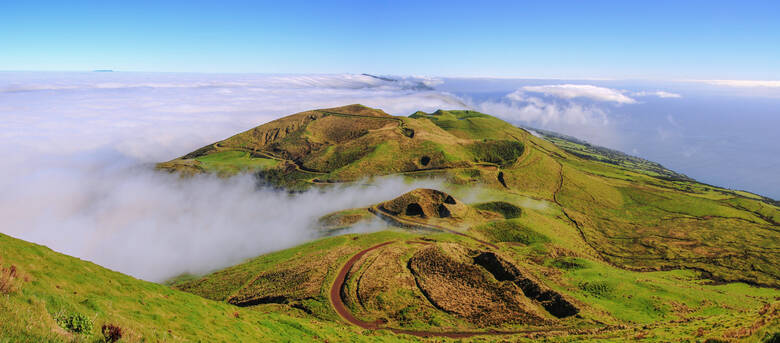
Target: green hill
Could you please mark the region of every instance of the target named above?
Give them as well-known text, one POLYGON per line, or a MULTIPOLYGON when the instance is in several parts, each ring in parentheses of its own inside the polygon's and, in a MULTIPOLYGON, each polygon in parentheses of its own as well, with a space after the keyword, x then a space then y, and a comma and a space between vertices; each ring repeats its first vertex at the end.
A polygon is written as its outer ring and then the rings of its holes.
POLYGON ((769 198, 703 184, 647 161, 550 135, 547 140, 491 116, 473 111, 417 112, 408 117, 391 116, 378 109, 351 105, 295 114, 264 124, 159 165, 159 169, 183 174, 214 173, 225 177, 250 172, 266 183, 290 190, 328 187, 387 175, 444 180, 442 189, 418 189, 364 208, 344 209, 322 217, 316 230, 331 236, 370 221, 385 226, 380 232, 332 236, 256 258, 209 274, 171 281, 171 286, 148 283, 0 234, 1 341, 94 341, 102 338, 101 327, 108 323, 122 328, 124 341, 330 341, 423 340, 530 341, 540 338, 550 341, 704 341, 708 339, 764 341, 780 330, 780 208, 769 198), (94 324, 87 335, 73 333, 87 322, 94 324))
POLYGON ((326 320, 337 320, 333 308, 348 322, 369 329, 388 328, 396 332, 468 333, 494 331, 549 332, 553 327, 570 334, 600 330, 625 339, 625 328, 650 327, 637 335, 677 341, 680 337, 754 338, 761 326, 777 327, 777 313, 739 333, 707 329, 686 323, 693 320, 718 323, 750 321, 750 309, 767 312, 762 306, 774 306, 780 284, 779 209, 773 200, 753 194, 703 184, 654 163, 551 133, 538 137, 489 115, 471 111, 417 112, 408 117, 395 117, 357 104, 344 107, 303 112, 263 125, 158 166, 172 171, 209 172, 208 156, 246 151, 242 158, 272 159, 276 164, 253 169, 261 179, 284 188, 303 189, 385 175, 402 175, 409 178, 434 177, 446 180, 448 203, 439 190, 419 190, 365 209, 347 209, 321 218, 322 232, 333 234, 362 222, 380 218, 397 231, 347 238, 339 237, 280 253, 287 258, 280 260, 272 254, 175 286, 192 293, 242 306, 264 306, 269 303, 285 304, 326 320), (337 268, 353 256, 336 299, 343 304, 342 312, 327 291, 337 277, 337 268), (477 200, 470 205, 453 200, 461 196, 477 200), (766 294, 762 301, 747 301, 757 294, 766 294), (653 326, 670 331, 661 335, 653 326))
POLYGON ((224 174, 226 170, 252 170, 270 183, 293 189, 307 188, 320 184, 355 181, 367 177, 398 174, 410 177, 442 177, 453 187, 465 186, 483 189, 498 201, 530 199, 559 209, 562 217, 555 220, 571 227, 606 262, 631 270, 665 270, 682 267, 699 271, 706 277, 720 281, 737 281, 773 287, 780 287, 780 251, 774 242, 780 241, 780 208, 761 196, 702 184, 685 177, 674 178, 656 168, 633 167, 630 163, 617 164, 606 158, 582 157, 525 131, 489 115, 471 111, 438 111, 431 113, 417 112, 408 117, 396 117, 357 104, 344 107, 298 113, 254 128, 171 161, 159 164, 159 168, 187 173, 215 171, 212 160, 220 159, 221 167, 216 171, 224 174))
MULTIPOLYGON (((199 149, 178 159, 159 164, 158 168, 186 173, 214 172, 230 175, 241 170, 258 171, 270 182, 290 188, 304 188, 313 184, 352 181, 368 176, 421 173, 457 170, 466 174, 493 170, 522 156, 525 147, 519 138, 528 136, 527 132, 490 116, 470 116, 477 112, 457 112, 456 115, 468 115, 462 123, 472 123, 467 129, 476 134, 470 136, 462 129, 450 132, 430 120, 416 117, 393 117, 381 111, 357 105, 303 112, 276 120, 199 149)), ((455 116, 447 111, 446 116, 455 116)))

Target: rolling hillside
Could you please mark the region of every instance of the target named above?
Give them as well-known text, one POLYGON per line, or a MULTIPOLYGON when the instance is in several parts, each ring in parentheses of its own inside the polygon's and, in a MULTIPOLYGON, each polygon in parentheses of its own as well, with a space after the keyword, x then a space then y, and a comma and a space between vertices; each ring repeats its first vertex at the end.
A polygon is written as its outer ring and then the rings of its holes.
POLYGON ((107 341, 102 328, 121 327, 123 341, 464 341, 533 341, 541 338, 552 342, 641 340, 651 342, 688 341, 737 341, 768 342, 780 339, 780 210, 772 200, 757 195, 702 184, 654 164, 561 138, 547 140, 488 115, 472 111, 417 112, 406 118, 358 105, 297 113, 262 125, 156 166, 160 169, 186 176, 210 172, 224 177, 251 172, 262 182, 291 192, 346 183, 370 192, 369 180, 390 175, 444 180, 440 189, 417 189, 364 208, 348 208, 323 216, 315 229, 325 237, 293 248, 262 255, 212 273, 171 280, 167 286, 146 282, 0 234, 0 341, 107 341), (380 231, 361 234, 339 234, 364 223, 380 223, 380 231))
POLYGON ((777 314, 764 315, 777 305, 780 210, 770 198, 703 184, 651 162, 549 134, 545 140, 486 114, 470 111, 417 112, 408 117, 394 117, 375 109, 352 105, 344 107, 306 112, 286 117, 221 141, 158 167, 172 171, 209 172, 199 161, 211 155, 243 150, 252 157, 273 159, 277 166, 252 169, 261 179, 280 187, 300 189, 387 175, 403 175, 410 178, 443 178, 450 196, 440 190, 419 190, 365 209, 347 209, 321 218, 322 232, 333 234, 362 222, 381 218, 392 231, 349 239, 339 237, 320 242, 327 247, 310 246, 291 250, 278 262, 270 255, 175 286, 179 289, 240 306, 266 306, 271 303, 286 304, 327 320, 341 319, 366 329, 386 328, 393 332, 458 337, 477 335, 549 335, 555 331, 571 335, 601 332, 606 336, 627 338, 627 332, 664 341, 683 337, 756 338, 758 327, 777 328, 777 314), (763 322, 750 324, 753 329, 709 330, 691 322, 734 323, 751 318, 749 306, 738 310, 727 302, 746 304, 764 291, 767 297, 751 305, 763 322), (467 205, 456 199, 459 195, 479 200, 467 205), (335 266, 346 265, 341 280, 335 266))
POLYGON ((730 337, 756 340, 777 329, 780 291, 770 288, 759 288, 743 284, 716 284, 703 279, 693 270, 645 272, 626 271, 602 260, 575 232, 550 220, 561 215, 559 211, 522 209, 505 202, 487 202, 467 205, 447 194, 434 190, 419 189, 365 209, 352 209, 328 215, 323 224, 354 225, 375 215, 386 220, 389 230, 371 234, 337 236, 257 258, 203 277, 177 283, 175 288, 241 307, 261 307, 282 304, 301 310, 323 320, 342 320, 366 329, 427 337, 476 338, 490 341, 504 337, 545 337, 554 341, 646 338, 659 341, 677 340, 683 337, 730 337))
MULTIPOLYGON (((597 158, 584 158, 489 115, 471 111, 438 111, 431 113, 418 112, 408 117, 393 117, 379 110, 352 104, 345 107, 299 113, 257 127, 158 166, 163 169, 191 173, 215 171, 208 161, 220 158, 227 169, 254 171, 262 179, 275 185, 293 189, 307 188, 320 184, 355 181, 368 177, 399 174, 411 177, 442 177, 453 187, 482 188, 498 199, 527 199, 558 208, 562 216, 557 222, 570 226, 605 261, 630 270, 668 270, 682 267, 698 271, 708 278, 719 281, 737 281, 772 287, 780 286, 779 248, 774 243, 780 239, 780 209, 767 199, 751 193, 723 189, 684 178, 672 178, 645 168, 632 169, 630 164, 616 165, 597 158)), ((230 175, 224 167, 216 172, 230 175)))
POLYGON ((358 330, 329 321, 314 320, 297 310, 280 307, 259 310, 242 308, 175 290, 167 286, 139 280, 85 261, 57 253, 45 247, 19 240, 0 234, 0 342, 101 342, 105 339, 101 329, 105 325, 114 325, 122 330, 121 342, 221 342, 256 341, 261 338, 268 341, 286 341, 292 336, 302 340, 357 341, 393 340, 391 336, 378 332, 368 338, 358 330), (14 277, 8 275, 12 268, 14 277))

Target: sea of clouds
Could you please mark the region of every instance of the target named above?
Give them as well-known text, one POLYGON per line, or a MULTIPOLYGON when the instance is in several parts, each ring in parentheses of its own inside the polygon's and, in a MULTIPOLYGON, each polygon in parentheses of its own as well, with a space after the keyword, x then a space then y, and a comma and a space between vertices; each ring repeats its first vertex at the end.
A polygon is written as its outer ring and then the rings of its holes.
MULTIPOLYGON (((628 152, 638 138, 625 134, 627 113, 651 101, 678 101, 687 97, 667 89, 628 89, 624 87, 553 81, 526 81, 495 86, 494 81, 450 80, 422 77, 405 77, 392 80, 363 75, 286 75, 118 73, 42 73, 0 72, 0 198, 0 231, 146 280, 161 281, 182 273, 204 273, 268 252, 290 247, 318 237, 312 227, 317 218, 335 210, 364 206, 391 198, 417 187, 441 186, 434 179, 408 183, 398 178, 375 179, 371 186, 355 185, 291 194, 258 187, 251 175, 222 180, 211 175, 185 179, 153 170, 154 163, 175 158, 200 147, 271 120, 300 111, 359 103, 397 115, 440 109, 474 109, 499 116, 511 122, 561 132, 628 152)), ((672 113, 658 114, 668 140, 674 140, 687 124, 672 113)), ((366 225, 355 230, 376 230, 382 225, 366 225)), ((651 129, 646 137, 662 135, 651 129)))

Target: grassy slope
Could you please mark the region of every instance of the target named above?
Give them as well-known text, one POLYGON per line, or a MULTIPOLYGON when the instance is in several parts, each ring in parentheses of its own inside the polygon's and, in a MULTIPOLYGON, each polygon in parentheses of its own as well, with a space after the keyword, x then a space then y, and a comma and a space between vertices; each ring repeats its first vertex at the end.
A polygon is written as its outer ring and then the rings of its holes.
POLYGON ((773 242, 780 240, 780 231, 771 218, 779 213, 777 207, 741 196, 733 192, 687 181, 679 182, 664 180, 628 171, 620 172, 615 169, 581 161, 562 161, 564 180, 556 200, 567 209, 567 214, 577 222, 587 239, 611 261, 634 268, 666 268, 680 266, 703 270, 715 279, 729 281, 741 280, 766 285, 779 286, 780 270, 773 261, 780 259, 780 253, 773 242), (754 210, 750 211, 734 205, 734 203, 750 203, 754 210))
POLYGON ((566 152, 572 150, 576 142, 566 142, 565 151, 531 135, 518 136, 504 124, 488 125, 474 122, 501 121, 488 116, 468 111, 438 111, 432 114, 416 113, 413 117, 428 118, 441 127, 463 138, 508 135, 522 139, 528 148, 513 166, 504 166, 502 170, 507 188, 500 191, 550 200, 566 209, 566 216, 574 220, 588 242, 606 258, 613 263, 630 268, 651 269, 664 269, 682 266, 699 270, 717 280, 749 282, 777 287, 780 283, 780 268, 774 261, 780 260, 780 251, 773 242, 780 240, 777 220, 780 210, 772 201, 758 196, 698 183, 664 169, 659 165, 613 153, 604 155, 604 151, 596 149, 591 153, 603 153, 597 158, 582 158, 566 152), (492 127, 501 132, 485 132, 492 127), (616 155, 621 161, 611 161, 616 155))
POLYGON ((0 342, 27 342, 96 341, 100 336, 100 326, 105 323, 119 325, 125 331, 123 341, 192 341, 214 342, 315 340, 344 341, 365 341, 386 340, 392 338, 380 332, 367 336, 354 328, 310 317, 299 311, 284 307, 276 307, 248 309, 210 300, 161 285, 139 280, 72 257, 57 253, 45 247, 22 241, 0 234, 0 263, 3 267, 16 266, 21 277, 15 281, 17 291, 7 295, 0 295, 0 342), (80 313, 94 320, 95 327, 90 335, 77 335, 60 328, 53 318, 58 314, 80 313))
POLYGON ((195 159, 200 163, 204 170, 224 174, 235 174, 242 171, 273 168, 278 165, 278 161, 272 159, 251 157, 250 153, 241 151, 222 151, 224 152, 215 153, 200 157, 195 159))
MULTIPOLYGON (((682 270, 644 273, 628 271, 613 267, 590 256, 586 246, 577 247, 567 243, 570 238, 560 234, 560 228, 541 225, 534 228, 541 236, 553 238, 521 245, 501 244, 499 250, 505 256, 509 256, 554 288, 576 299, 581 309, 581 319, 571 318, 558 324, 576 330, 583 330, 584 334, 568 331, 574 336, 550 337, 552 341, 587 340, 597 341, 602 339, 618 341, 643 335, 650 341, 673 341, 685 337, 729 337, 755 340, 778 329, 778 315, 766 316, 766 309, 780 308, 780 304, 775 300, 780 294, 777 290, 753 287, 743 284, 712 285, 697 278, 694 272, 682 270), (551 257, 547 251, 575 247, 570 253, 581 257, 551 257), (596 328, 603 324, 623 326, 597 335, 588 334, 586 330, 596 328)), ((193 281, 182 282, 175 287, 210 298, 225 300, 242 289, 251 289, 251 280, 280 269, 291 275, 293 270, 304 270, 319 259, 329 260, 327 256, 336 255, 335 263, 328 262, 326 276, 318 280, 314 293, 299 295, 300 300, 288 299, 288 303, 304 307, 322 320, 338 320, 328 303, 327 293, 341 264, 359 250, 387 241, 398 242, 383 250, 368 256, 357 264, 347 283, 347 303, 353 313, 364 321, 385 320, 391 326, 409 329, 438 331, 447 330, 479 330, 456 316, 430 308, 417 288, 404 275, 408 261, 421 245, 410 242, 419 241, 420 235, 396 231, 384 231, 372 234, 341 236, 323 239, 294 248, 262 256, 193 281), (374 290, 380 294, 367 303, 358 303, 353 294, 361 291, 356 284, 359 280, 364 287, 373 285, 368 278, 380 279, 387 289, 374 290)), ((474 249, 486 249, 466 238, 445 234, 434 234, 424 236, 440 243, 455 243, 474 249)), ((271 280, 274 290, 287 294, 300 294, 301 284, 271 280)), ((539 223, 540 212, 530 210, 514 221, 539 223)), ((260 304, 257 309, 278 308, 276 304, 260 304)), ((505 338, 485 336, 478 339, 488 341, 505 338)), ((529 327, 505 325, 503 329, 529 327)))
POLYGON ((188 159, 158 164, 162 168, 169 166, 183 173, 189 174, 193 174, 205 172, 212 173, 225 177, 231 176, 243 172, 253 172, 272 169, 279 166, 280 161, 269 157, 254 155, 247 151, 215 148, 207 153, 188 159))
MULTIPOLYGON (((506 197, 488 188, 469 189, 469 193, 480 202, 500 197, 506 201, 499 206, 492 202, 474 204, 487 210, 516 209, 519 204, 525 205, 522 211, 509 211, 511 219, 494 218, 492 223, 474 227, 468 232, 498 244, 498 252, 531 272, 545 284, 577 300, 581 318, 564 320, 556 325, 564 325, 571 335, 550 340, 622 340, 643 336, 649 341, 674 341, 685 338, 737 338, 755 342, 778 329, 778 315, 780 291, 741 284, 714 285, 699 278, 696 272, 688 270, 641 272, 623 270, 601 260, 600 255, 583 242, 576 228, 562 220, 563 212, 555 203, 546 202, 529 203, 530 199, 522 197, 506 197), (581 334, 604 324, 623 327, 595 335, 581 334)), ((228 300, 232 294, 249 292, 292 295, 285 302, 289 305, 305 308, 319 318, 335 321, 334 314, 327 304, 327 291, 339 266, 360 249, 391 240, 396 243, 359 261, 348 280, 345 301, 355 315, 368 323, 379 319, 392 327, 417 330, 444 331, 483 330, 450 313, 431 308, 407 271, 408 261, 421 246, 422 239, 444 243, 456 243, 469 249, 484 250, 486 246, 467 238, 445 234, 425 234, 385 231, 377 233, 357 236, 351 235, 324 239, 276 253, 265 255, 196 280, 179 283, 177 288, 218 300, 228 300), (282 280, 264 277, 282 269, 287 276, 302 270, 323 268, 315 261, 324 261, 327 276, 316 279, 314 292, 301 293, 302 279, 282 280), (264 288, 250 287, 256 279, 263 279, 264 288), (361 293, 364 300, 356 300, 361 293)), ((499 329, 529 329, 526 325, 504 324, 499 329)), ((346 210, 343 214, 357 213, 361 210, 346 210)))
POLYGON ((547 140, 564 150, 579 157, 586 159, 605 163, 624 168, 629 170, 640 171, 648 175, 662 177, 672 179, 694 181, 688 177, 665 168, 660 164, 625 154, 621 152, 602 147, 591 145, 575 138, 543 130, 533 129, 539 133, 547 140))
POLYGON ((175 288, 200 295, 206 298, 222 301, 229 301, 237 295, 248 292, 264 292, 270 294, 283 294, 289 297, 286 301, 302 308, 319 318, 327 320, 338 320, 337 314, 330 308, 328 300, 328 290, 342 264, 354 254, 361 250, 382 242, 391 240, 398 241, 413 239, 415 235, 398 231, 385 231, 367 235, 344 235, 318 240, 293 248, 257 257, 239 265, 233 266, 197 279, 182 282, 174 285, 175 288), (281 270, 284 271, 284 275, 266 280, 262 277, 281 270), (307 276, 303 279, 292 277, 303 273, 307 276), (316 285, 310 288, 309 279, 314 280, 316 285), (262 287, 264 283, 273 285, 270 289, 262 287))

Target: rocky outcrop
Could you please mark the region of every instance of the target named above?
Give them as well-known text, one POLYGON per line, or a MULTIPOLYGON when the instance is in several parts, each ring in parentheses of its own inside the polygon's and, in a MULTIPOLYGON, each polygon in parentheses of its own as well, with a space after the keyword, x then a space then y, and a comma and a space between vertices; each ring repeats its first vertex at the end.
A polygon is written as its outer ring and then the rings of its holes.
POLYGON ((389 213, 395 215, 418 216, 424 218, 440 218, 463 217, 468 210, 468 206, 458 201, 450 195, 440 191, 431 189, 416 189, 391 200, 380 204, 381 208, 389 213))
POLYGON ((499 281, 510 281, 516 284, 523 292, 525 296, 537 302, 551 314, 556 317, 561 318, 569 317, 578 313, 579 309, 566 299, 560 294, 543 286, 537 281, 522 272, 514 265, 498 256, 492 252, 482 252, 474 258, 474 262, 484 268, 494 276, 499 281))

